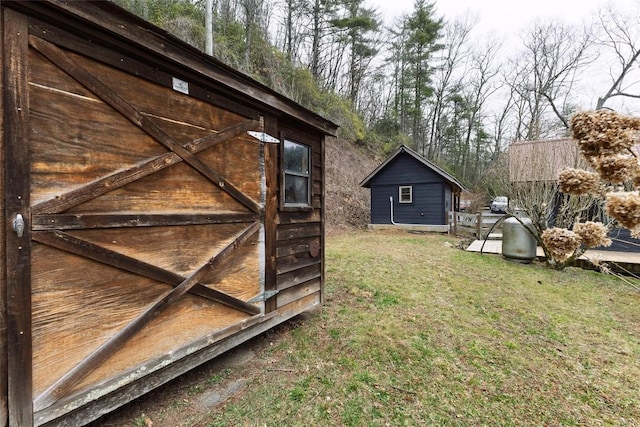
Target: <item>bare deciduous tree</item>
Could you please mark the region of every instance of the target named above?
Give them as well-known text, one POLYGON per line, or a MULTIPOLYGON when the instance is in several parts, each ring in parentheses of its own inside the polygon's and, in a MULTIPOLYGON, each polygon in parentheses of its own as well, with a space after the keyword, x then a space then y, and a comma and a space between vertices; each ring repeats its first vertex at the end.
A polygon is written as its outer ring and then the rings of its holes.
POLYGON ((588 27, 575 27, 559 22, 538 22, 523 37, 523 51, 511 62, 514 69, 513 89, 520 99, 516 100, 517 111, 519 115, 522 139, 533 140, 568 132, 568 116, 572 113, 571 98, 578 73, 595 60, 595 54, 591 49, 595 41, 593 33, 588 27))
POLYGON ((634 64, 637 68, 640 56, 640 19, 637 13, 633 15, 625 15, 619 14, 611 7, 599 13, 599 20, 602 34, 599 39, 599 44, 605 48, 607 52, 612 54, 617 61, 616 65, 609 66, 610 85, 604 94, 597 99, 596 109, 602 109, 608 101, 615 97, 640 98, 640 86, 639 76, 634 71, 634 64))
POLYGON ((300 48, 303 38, 302 30, 304 27, 304 4, 303 0, 282 0, 281 23, 281 32, 278 37, 281 42, 281 48, 288 60, 295 63, 297 61, 300 48))
POLYGON ((434 81, 432 109, 429 113, 430 131, 425 154, 428 159, 436 161, 442 151, 442 144, 443 128, 442 117, 447 96, 453 86, 459 86, 459 82, 464 76, 465 62, 470 54, 469 35, 475 23, 468 17, 445 24, 443 31, 443 49, 441 53, 441 64, 437 66, 434 75, 434 81), (454 78, 454 74, 456 70, 460 73, 454 78))
POLYGON ((500 45, 495 41, 489 41, 485 46, 480 48, 474 53, 472 63, 472 78, 469 85, 470 105, 470 109, 465 140, 465 145, 469 147, 474 141, 473 162, 467 162, 463 170, 463 177, 472 177, 475 182, 484 167, 483 154, 487 152, 486 146, 489 141, 488 136, 484 130, 484 121, 482 116, 482 112, 489 98, 498 89, 493 80, 498 76, 499 71, 496 65, 496 58, 500 45))

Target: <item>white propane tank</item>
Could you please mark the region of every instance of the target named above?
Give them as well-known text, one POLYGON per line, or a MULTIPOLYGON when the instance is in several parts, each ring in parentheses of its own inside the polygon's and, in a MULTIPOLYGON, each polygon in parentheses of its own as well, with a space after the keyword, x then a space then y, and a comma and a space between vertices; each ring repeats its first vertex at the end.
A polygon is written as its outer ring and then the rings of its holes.
POLYGON ((504 221, 502 235, 502 253, 505 259, 512 261, 524 263, 531 263, 536 257, 537 242, 533 236, 525 227, 530 228, 530 230, 534 230, 532 222, 529 218, 520 218, 520 222, 517 218, 510 217, 504 221))

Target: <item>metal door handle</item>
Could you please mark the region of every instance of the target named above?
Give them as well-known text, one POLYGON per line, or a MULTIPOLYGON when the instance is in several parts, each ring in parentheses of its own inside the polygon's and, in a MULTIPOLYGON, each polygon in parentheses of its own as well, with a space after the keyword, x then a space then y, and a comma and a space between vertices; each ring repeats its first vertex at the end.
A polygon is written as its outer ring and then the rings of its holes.
POLYGON ((12 228, 13 226, 13 231, 15 232, 18 237, 22 237, 24 232, 25 224, 23 216, 21 214, 17 214, 13 221, 12 228))

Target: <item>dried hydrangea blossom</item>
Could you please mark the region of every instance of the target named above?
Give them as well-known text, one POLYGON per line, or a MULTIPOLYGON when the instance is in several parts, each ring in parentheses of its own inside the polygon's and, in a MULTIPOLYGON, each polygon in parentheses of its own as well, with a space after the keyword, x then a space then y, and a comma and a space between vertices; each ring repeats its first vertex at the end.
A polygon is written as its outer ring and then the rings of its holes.
POLYGON ((583 140, 593 130, 591 129, 599 128, 599 121, 598 119, 599 111, 582 111, 584 112, 579 112, 573 115, 570 121, 570 124, 574 138, 578 140, 583 140))
POLYGON ((632 184, 636 190, 640 190, 640 166, 636 171, 636 173, 632 181, 632 184))
POLYGON ((578 143, 579 152, 582 156, 584 158, 588 161, 589 165, 593 167, 595 164, 595 160, 601 154, 600 149, 597 145, 589 143, 583 140, 578 140, 577 145, 578 143))
POLYGON ((612 271, 608 264, 606 263, 602 260, 598 258, 592 257, 590 257, 589 260, 600 272, 607 274, 611 274, 613 272, 612 271))
POLYGON ((640 226, 639 226, 635 228, 630 230, 631 232, 631 237, 636 239, 640 239, 640 226))
POLYGON ((603 132, 593 133, 579 143, 581 150, 586 153, 587 151, 586 146, 591 150, 595 149, 601 154, 612 154, 626 152, 636 143, 636 132, 627 130, 617 129, 608 129, 603 132))
POLYGON ((614 111, 601 109, 601 110, 584 111, 576 113, 572 118, 570 123, 576 139, 584 139, 585 136, 593 132, 600 132, 609 129, 631 129, 640 130, 640 118, 620 114, 614 111))
POLYGON ((605 207, 607 215, 615 219, 623 226, 633 231, 633 229, 640 228, 640 192, 636 191, 630 192, 611 192, 606 195, 606 203, 605 207))
POLYGON ((576 233, 567 229, 554 227, 554 228, 547 229, 542 233, 541 238, 544 244, 556 261, 563 262, 570 258, 581 245, 581 241, 580 236, 576 233))
POLYGON ((598 110, 596 111, 588 111, 576 113, 571 120, 571 126, 573 135, 579 142, 580 149, 583 155, 588 158, 593 157, 598 153, 603 154, 609 154, 618 153, 629 150, 638 140, 639 135, 637 131, 640 130, 640 119, 635 117, 622 115, 612 111, 604 110, 598 110))
POLYGON ((587 158, 602 155, 608 156, 618 154, 630 154, 630 147, 638 143, 636 136, 638 131, 616 132, 611 131, 611 135, 604 135, 602 141, 583 141, 579 143, 581 154, 587 158), (583 148, 583 146, 592 147, 598 153, 596 154, 583 148))
POLYGON ((608 229, 603 223, 588 221, 584 223, 576 223, 573 228, 573 230, 580 238, 583 245, 587 248, 594 248, 600 246, 610 246, 612 242, 607 236, 608 229))
POLYGON ((614 184, 622 184, 634 177, 639 168, 637 159, 630 155, 617 154, 612 156, 600 156, 595 163, 595 168, 604 180, 614 184))
POLYGON ((597 173, 586 171, 581 169, 565 168, 559 173, 558 180, 561 193, 580 195, 589 193, 594 194, 598 192, 600 185, 600 177, 597 173))

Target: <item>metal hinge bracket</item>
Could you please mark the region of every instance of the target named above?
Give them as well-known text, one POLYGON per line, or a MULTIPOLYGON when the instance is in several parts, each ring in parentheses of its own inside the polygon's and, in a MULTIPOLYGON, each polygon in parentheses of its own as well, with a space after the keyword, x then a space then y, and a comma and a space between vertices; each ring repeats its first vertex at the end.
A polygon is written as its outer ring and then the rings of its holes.
POLYGON ((260 141, 264 143, 280 143, 280 140, 264 132, 252 131, 248 131, 247 133, 251 136, 260 141))

